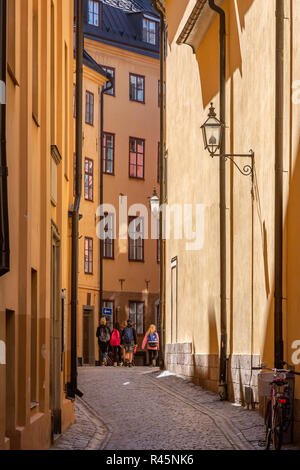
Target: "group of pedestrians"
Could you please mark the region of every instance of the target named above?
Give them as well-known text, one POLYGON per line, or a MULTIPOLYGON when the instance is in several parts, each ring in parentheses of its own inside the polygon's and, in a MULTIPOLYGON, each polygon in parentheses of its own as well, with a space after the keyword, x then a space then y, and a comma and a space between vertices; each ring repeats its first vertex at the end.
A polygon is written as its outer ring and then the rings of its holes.
MULTIPOLYGON (((121 331, 119 323, 115 323, 112 332, 107 324, 106 318, 102 316, 98 329, 97 327, 96 337, 98 338, 100 366, 108 365, 108 361, 109 349, 111 349, 113 354, 113 367, 122 366, 133 367, 133 357, 138 345, 136 331, 131 320, 124 322, 123 328, 121 331)), ((150 366, 155 367, 157 362, 159 347, 159 337, 155 325, 150 325, 150 326, 142 342, 142 349, 145 349, 146 345, 149 353, 150 366)))

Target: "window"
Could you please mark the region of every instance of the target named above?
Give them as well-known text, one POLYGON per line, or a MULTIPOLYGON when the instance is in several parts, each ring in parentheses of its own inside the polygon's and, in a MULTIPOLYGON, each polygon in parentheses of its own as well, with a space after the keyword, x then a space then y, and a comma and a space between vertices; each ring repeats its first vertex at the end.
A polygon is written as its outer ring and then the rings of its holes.
POLYGON ((11 0, 7 2, 7 53, 8 71, 10 76, 15 84, 17 83, 16 76, 16 4, 15 0, 11 0))
POLYGON ((128 232, 129 238, 129 261, 135 261, 144 262, 144 221, 142 217, 129 217, 129 228, 128 232))
POLYGON ((142 139, 130 138, 130 144, 129 167, 129 176, 132 178, 144 179, 144 169, 145 147, 145 141, 142 139))
POLYGON ((34 0, 33 3, 32 29, 32 113, 34 121, 38 126, 39 110, 39 99, 38 101, 39 93, 39 6, 37 0, 34 0))
POLYGON ((90 158, 85 158, 85 178, 84 182, 85 188, 85 200, 92 201, 93 201, 93 160, 89 159, 90 158))
POLYGON ((111 89, 111 83, 107 83, 104 85, 104 89, 109 88, 109 90, 104 92, 106 93, 105 94, 113 96, 115 96, 115 69, 111 67, 105 66, 101 66, 106 73, 110 75, 111 78, 112 76, 113 82, 113 86, 111 89))
POLYGON ((94 94, 88 91, 86 91, 86 118, 85 120, 87 124, 93 125, 94 119, 94 94))
POLYGON ((157 45, 157 30, 158 24, 157 22, 144 17, 143 20, 143 41, 153 45, 157 45))
POLYGON ((93 274, 93 239, 91 238, 86 237, 85 239, 84 254, 84 262, 85 274, 93 274))
POLYGON ((76 84, 73 84, 73 116, 76 117, 76 84))
POLYGON ((69 177, 69 139, 70 135, 69 128, 69 101, 70 97, 69 88, 69 56, 67 44, 65 42, 65 89, 64 96, 65 100, 64 107, 64 119, 65 129, 64 138, 65 142, 64 149, 64 170, 65 176, 68 181, 69 177))
POLYGON ((111 214, 105 213, 106 225, 105 223, 104 229, 105 233, 104 248, 104 255, 103 253, 104 258, 109 259, 114 259, 114 214, 111 214))
POLYGON ((144 103, 145 103, 145 77, 140 75, 130 74, 130 100, 139 102, 144 103))
POLYGON ((97 0, 89 0, 88 3, 88 22, 90 25, 97 26, 97 28, 100 24, 100 2, 97 0))
POLYGON ((114 173, 114 150, 115 138, 114 134, 104 133, 103 136, 103 173, 113 175, 114 173))
POLYGON ((144 333, 144 303, 142 302, 138 302, 130 301, 130 313, 129 317, 133 324, 136 330, 137 335, 143 335, 144 333))
POLYGON ((107 326, 111 329, 109 330, 113 331, 114 317, 114 301, 103 300, 102 304, 103 306, 103 308, 108 308, 112 309, 112 315, 105 315, 105 317, 107 321, 107 326))
POLYGON ((37 398, 38 394, 37 387, 37 378, 38 356, 37 334, 38 316, 38 312, 37 307, 38 303, 37 298, 37 271, 31 268, 31 401, 31 407, 33 404, 37 404, 38 399, 37 398))

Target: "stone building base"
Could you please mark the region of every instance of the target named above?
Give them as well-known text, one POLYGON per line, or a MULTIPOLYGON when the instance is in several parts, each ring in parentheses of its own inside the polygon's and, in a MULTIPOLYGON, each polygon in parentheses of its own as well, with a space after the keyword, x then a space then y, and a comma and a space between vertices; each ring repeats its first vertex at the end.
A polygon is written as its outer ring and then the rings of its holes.
MULTIPOLYGON (((219 356, 212 354, 193 354, 192 343, 178 343, 176 344, 167 344, 165 348, 165 368, 169 371, 175 373, 196 384, 208 390, 218 393, 219 373, 219 356)), ((262 415, 264 414, 264 406, 258 395, 258 380, 257 378, 259 371, 252 371, 250 367, 256 367, 260 365, 261 359, 259 355, 240 355, 233 355, 229 357, 227 368, 228 398, 231 402, 243 405, 252 404, 253 407, 257 408, 262 415)), ((294 401, 295 410, 294 415, 294 443, 300 443, 300 399, 294 401)))

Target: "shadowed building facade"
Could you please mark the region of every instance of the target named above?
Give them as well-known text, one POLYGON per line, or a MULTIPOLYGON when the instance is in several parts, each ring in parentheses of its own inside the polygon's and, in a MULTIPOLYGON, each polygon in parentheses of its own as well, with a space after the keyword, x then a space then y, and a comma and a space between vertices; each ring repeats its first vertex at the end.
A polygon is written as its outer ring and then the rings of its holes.
MULTIPOLYGON (((220 32, 220 17, 207 0, 166 0, 165 4, 168 42, 166 64, 167 95, 166 100, 166 147, 168 155, 168 204, 194 204, 193 229, 198 221, 201 244, 194 251, 187 247, 188 238, 166 240, 166 363, 170 370, 184 375, 212 390, 218 391, 220 383, 220 357, 224 354, 226 366, 225 383, 229 398, 237 403, 258 402, 257 373, 250 369, 265 361, 271 368, 282 352, 282 358, 299 369, 299 344, 300 334, 299 311, 299 249, 296 239, 299 226, 299 119, 299 34, 300 4, 296 1, 286 2, 267 0, 216 1, 215 5, 224 10, 226 31, 226 58, 225 83, 220 106, 220 32), (255 151, 254 177, 242 175, 229 159, 222 168, 218 157, 212 159, 204 149, 201 126, 206 121, 211 101, 215 105, 217 117, 225 110, 225 153, 246 154, 251 148, 255 151), (196 204, 203 205, 196 221, 196 204), (220 180, 224 198, 220 197, 220 180)), ((298 376, 295 382, 295 437, 300 438, 300 381, 298 376)), ((241 169, 249 160, 235 158, 241 169)))

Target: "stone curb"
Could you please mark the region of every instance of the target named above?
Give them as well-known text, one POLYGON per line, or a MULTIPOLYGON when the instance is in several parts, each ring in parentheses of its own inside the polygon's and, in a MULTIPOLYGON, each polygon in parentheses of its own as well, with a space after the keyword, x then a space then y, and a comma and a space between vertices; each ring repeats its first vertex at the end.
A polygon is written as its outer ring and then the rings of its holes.
POLYGON ((85 412, 89 417, 95 426, 97 430, 87 447, 86 450, 100 450, 104 449, 112 434, 112 430, 110 426, 106 423, 104 421, 101 417, 86 401, 81 398, 76 397, 76 399, 80 405, 84 408, 85 412), (103 438, 103 429, 105 429, 105 435, 103 438))

